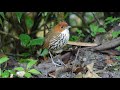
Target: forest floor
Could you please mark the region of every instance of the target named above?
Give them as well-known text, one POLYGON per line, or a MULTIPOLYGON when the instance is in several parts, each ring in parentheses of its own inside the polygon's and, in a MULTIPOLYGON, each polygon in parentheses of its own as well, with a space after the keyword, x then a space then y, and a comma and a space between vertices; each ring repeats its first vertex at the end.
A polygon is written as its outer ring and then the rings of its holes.
POLYGON ((36 78, 119 78, 120 76, 120 69, 119 71, 120 65, 120 61, 115 59, 114 55, 110 54, 107 54, 107 52, 111 52, 110 50, 105 52, 93 51, 92 49, 88 48, 80 48, 78 49, 73 51, 67 52, 64 54, 60 56, 56 56, 53 58, 54 60, 58 59, 58 58, 64 62, 66 66, 62 65, 64 66, 57 67, 59 66, 55 67, 53 64, 50 59, 42 62, 36 66, 34 67, 38 70, 43 74, 36 76, 36 78), (58 57, 62 57, 60 58, 58 57))

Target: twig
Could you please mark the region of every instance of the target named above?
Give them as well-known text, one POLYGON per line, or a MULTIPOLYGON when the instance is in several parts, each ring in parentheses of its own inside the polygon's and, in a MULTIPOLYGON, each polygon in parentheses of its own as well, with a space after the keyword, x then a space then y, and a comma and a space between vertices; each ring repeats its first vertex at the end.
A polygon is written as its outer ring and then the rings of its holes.
POLYGON ((97 44, 95 43, 90 43, 78 42, 74 42, 70 41, 66 44, 72 45, 81 46, 97 46, 97 44))
POLYGON ((0 30, 0 34, 6 35, 18 40, 20 39, 18 37, 8 33, 1 31, 0 30))
POLYGON ((80 49, 78 49, 75 59, 75 61, 76 61, 79 54, 80 49))
MULTIPOLYGON (((35 18, 34 24, 30 31, 33 32, 37 31, 37 27, 38 27, 40 20, 41 22, 42 16, 41 18, 42 14, 40 11, 37 16, 35 18)), ((31 32, 31 36, 36 34, 32 33, 31 32)))
POLYGON ((19 54, 7 53, 3 53, 8 56, 19 57, 24 57, 24 55, 19 54))
POLYGON ((91 12, 93 15, 98 24, 101 25, 99 20, 95 15, 93 12, 91 12))

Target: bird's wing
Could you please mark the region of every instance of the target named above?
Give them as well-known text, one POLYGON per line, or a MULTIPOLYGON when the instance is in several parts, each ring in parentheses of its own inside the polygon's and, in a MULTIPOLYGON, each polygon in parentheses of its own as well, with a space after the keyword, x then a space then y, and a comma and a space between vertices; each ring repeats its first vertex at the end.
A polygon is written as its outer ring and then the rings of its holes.
POLYGON ((44 43, 43 48, 49 48, 49 46, 50 42, 53 38, 57 40, 59 38, 57 38, 59 34, 60 33, 56 32, 51 31, 47 33, 45 38, 45 42, 44 43), (53 34, 54 32, 54 36, 53 34))

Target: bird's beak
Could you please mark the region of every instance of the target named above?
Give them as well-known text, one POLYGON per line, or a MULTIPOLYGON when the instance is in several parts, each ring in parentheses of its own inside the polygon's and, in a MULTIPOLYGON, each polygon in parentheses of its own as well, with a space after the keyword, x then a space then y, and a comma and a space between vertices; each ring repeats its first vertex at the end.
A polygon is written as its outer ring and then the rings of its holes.
POLYGON ((70 26, 67 27, 68 29, 72 27, 70 26))

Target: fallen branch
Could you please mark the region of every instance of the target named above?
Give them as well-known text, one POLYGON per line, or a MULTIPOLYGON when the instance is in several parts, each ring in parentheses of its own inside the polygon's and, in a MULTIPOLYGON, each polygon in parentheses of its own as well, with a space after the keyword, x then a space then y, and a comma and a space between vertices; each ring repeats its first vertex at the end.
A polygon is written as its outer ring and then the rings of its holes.
POLYGON ((72 45, 81 46, 97 46, 97 44, 95 43, 91 43, 79 42, 74 42, 70 41, 66 44, 72 45))
POLYGON ((101 45, 94 48, 94 50, 104 50, 114 48, 120 45, 120 37, 117 38, 112 40, 104 43, 101 45))

